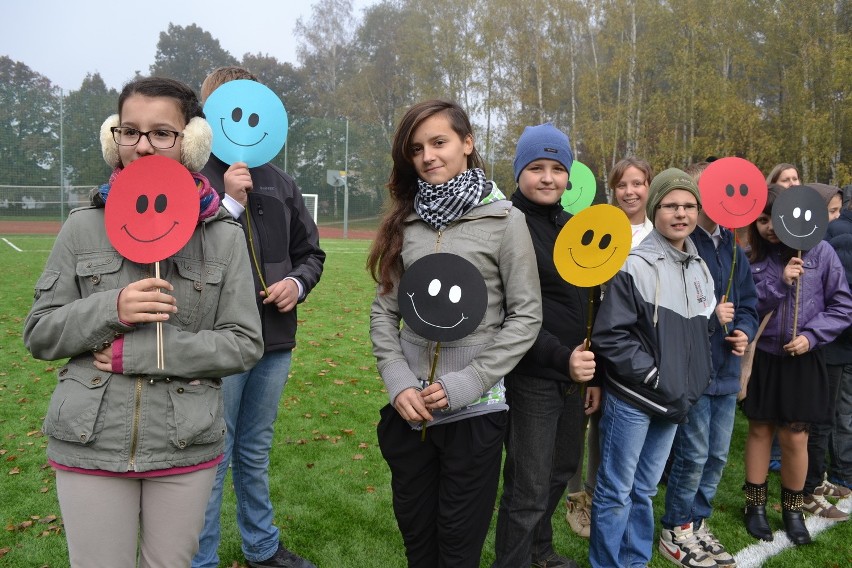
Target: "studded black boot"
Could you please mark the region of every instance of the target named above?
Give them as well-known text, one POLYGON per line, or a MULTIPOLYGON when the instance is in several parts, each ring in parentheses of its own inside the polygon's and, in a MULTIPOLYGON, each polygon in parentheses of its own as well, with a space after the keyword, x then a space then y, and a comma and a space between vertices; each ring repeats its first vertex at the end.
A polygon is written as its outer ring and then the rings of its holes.
POLYGON ((748 533, 754 537, 766 541, 773 541, 773 534, 766 517, 767 489, 767 482, 759 485, 746 481, 743 487, 746 499, 745 516, 745 525, 748 533))
POLYGON ((791 491, 782 487, 782 516, 786 533, 793 544, 799 545, 810 544, 812 541, 808 530, 805 525, 802 511, 803 505, 803 491, 791 491))

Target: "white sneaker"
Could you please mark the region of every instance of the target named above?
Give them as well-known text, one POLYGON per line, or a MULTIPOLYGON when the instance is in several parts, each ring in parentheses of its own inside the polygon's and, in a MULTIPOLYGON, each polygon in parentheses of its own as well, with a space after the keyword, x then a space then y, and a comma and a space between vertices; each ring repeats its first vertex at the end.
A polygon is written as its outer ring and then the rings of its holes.
POLYGON ((670 530, 663 528, 659 542, 659 550, 663 556, 675 564, 691 568, 716 568, 717 564, 705 551, 693 531, 692 522, 670 530))
POLYGON ((705 552, 715 561, 717 566, 727 568, 736 568, 736 563, 733 557, 717 539, 709 529, 705 519, 694 533, 705 552))

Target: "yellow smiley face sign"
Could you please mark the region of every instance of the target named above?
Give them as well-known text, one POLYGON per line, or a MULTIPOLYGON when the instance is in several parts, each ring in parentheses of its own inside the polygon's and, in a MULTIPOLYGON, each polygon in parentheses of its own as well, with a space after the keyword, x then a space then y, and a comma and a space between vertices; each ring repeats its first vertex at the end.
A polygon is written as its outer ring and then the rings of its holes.
POLYGON ((588 207, 572 217, 561 230, 554 245, 554 263, 561 277, 570 284, 581 287, 590 287, 602 284, 612 278, 619 270, 628 256, 631 246, 631 229, 629 220, 623 211, 613 205, 602 204, 588 207))

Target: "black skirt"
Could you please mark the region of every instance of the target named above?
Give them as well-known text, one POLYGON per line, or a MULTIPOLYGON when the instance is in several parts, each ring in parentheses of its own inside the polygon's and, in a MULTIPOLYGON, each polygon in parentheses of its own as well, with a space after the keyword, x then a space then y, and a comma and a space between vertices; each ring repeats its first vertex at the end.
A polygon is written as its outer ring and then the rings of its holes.
POLYGON ((751 420, 787 424, 796 422, 818 424, 830 424, 832 419, 828 414, 829 399, 828 377, 822 350, 818 349, 799 356, 779 356, 755 349, 752 371, 742 409, 745 415, 751 420))

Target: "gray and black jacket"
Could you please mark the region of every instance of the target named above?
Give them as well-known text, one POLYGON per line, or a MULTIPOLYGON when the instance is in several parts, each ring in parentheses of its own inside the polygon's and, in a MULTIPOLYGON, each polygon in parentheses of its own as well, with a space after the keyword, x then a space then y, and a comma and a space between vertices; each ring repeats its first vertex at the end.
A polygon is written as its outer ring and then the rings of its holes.
POLYGON ((712 376, 712 367, 708 325, 716 304, 713 279, 692 241, 686 238, 684 251, 677 250, 654 229, 630 254, 623 267, 608 285, 606 293, 596 318, 592 339, 593 351, 603 360, 607 373, 606 392, 646 412, 676 422, 683 421, 691 407, 707 388, 712 376))

